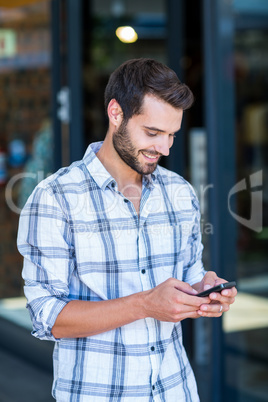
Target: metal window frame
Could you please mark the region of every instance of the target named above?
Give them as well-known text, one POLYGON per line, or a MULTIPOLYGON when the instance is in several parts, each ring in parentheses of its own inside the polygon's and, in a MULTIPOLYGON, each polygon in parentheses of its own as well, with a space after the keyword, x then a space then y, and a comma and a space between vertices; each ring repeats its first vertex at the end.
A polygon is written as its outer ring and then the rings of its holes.
POLYGON ((83 17, 83 0, 53 0, 51 3, 52 25, 52 119, 54 138, 54 170, 59 169, 63 164, 67 165, 72 162, 79 159, 83 156, 85 149, 84 139, 83 98, 82 49, 83 45, 82 41, 83 17), (67 54, 63 56, 61 51, 62 43, 62 35, 67 39, 67 54), (62 23, 61 12, 66 13, 66 22, 62 23), (63 107, 64 118, 59 116, 59 109, 63 107), (59 101, 59 94, 63 94, 63 101, 59 101))
MULTIPOLYGON (((236 225, 229 212, 227 203, 228 193, 235 182, 235 129, 234 92, 233 55, 234 22, 231 1, 219 0, 203 0, 203 40, 204 62, 204 94, 205 116, 208 144, 208 175, 209 181, 213 186, 213 190, 209 192, 209 217, 214 230, 210 244, 212 269, 216 271, 219 276, 229 280, 235 279, 236 243, 236 225)), ((228 398, 225 380, 225 345, 221 319, 214 319, 212 323, 211 374, 211 393, 213 402, 222 402, 228 398)))
MULTIPOLYGON (((184 51, 185 36, 184 11, 185 11, 184 0, 166 0, 166 9, 168 25, 167 50, 168 62, 169 67, 174 70, 182 82, 184 81, 183 70, 181 66, 181 61, 184 51)), ((182 127, 173 145, 166 163, 167 164, 167 168, 179 174, 184 175, 186 162, 185 159, 185 140, 184 125, 182 121, 182 127)))
POLYGON ((69 134, 70 156, 70 163, 81 158, 85 152, 84 135, 84 119, 83 114, 84 110, 83 99, 83 81, 82 66, 83 62, 82 57, 82 46, 83 38, 82 40, 83 20, 83 0, 67 0, 68 30, 68 84, 70 91, 70 119, 69 134))
POLYGON ((51 111, 52 118, 53 136, 54 150, 53 148, 54 156, 54 170, 58 170, 62 165, 62 155, 61 151, 62 147, 61 132, 61 123, 59 119, 57 114, 58 106, 57 94, 59 93, 61 86, 61 71, 60 73, 61 66, 60 43, 60 0, 52 0, 51 3, 51 17, 52 57, 51 75, 52 77, 52 113, 51 111))

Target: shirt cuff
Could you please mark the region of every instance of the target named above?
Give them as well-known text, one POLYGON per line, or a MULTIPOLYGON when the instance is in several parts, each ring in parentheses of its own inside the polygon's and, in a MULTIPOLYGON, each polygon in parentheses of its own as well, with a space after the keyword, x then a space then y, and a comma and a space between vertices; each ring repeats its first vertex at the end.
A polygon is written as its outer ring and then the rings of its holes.
POLYGON ((67 305, 70 300, 66 298, 65 300, 61 299, 49 298, 49 300, 46 298, 41 309, 37 314, 35 313, 37 301, 40 309, 40 304, 43 301, 36 300, 32 303, 27 304, 27 308, 29 309, 33 324, 33 328, 32 335, 42 340, 58 341, 61 340, 54 337, 51 332, 57 318, 62 309, 67 305))

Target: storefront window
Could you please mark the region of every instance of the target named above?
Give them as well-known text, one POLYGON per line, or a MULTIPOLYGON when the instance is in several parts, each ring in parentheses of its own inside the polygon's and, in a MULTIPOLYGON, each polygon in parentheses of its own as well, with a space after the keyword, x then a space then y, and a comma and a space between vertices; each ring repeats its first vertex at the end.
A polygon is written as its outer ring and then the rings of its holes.
POLYGON ((0 7, 0 119, 1 123, 0 134, 0 300, 0 315, 13 315, 7 311, 25 309, 25 302, 18 298, 23 297, 23 285, 21 277, 22 259, 16 248, 16 240, 19 214, 28 197, 37 183, 53 171, 52 138, 50 119, 51 105, 51 31, 50 1, 42 1, 26 6, 14 8, 0 7), (13 298, 13 303, 7 302, 5 298, 13 298))
POLYGON ((139 0, 134 2, 119 0, 93 0, 90 7, 84 12, 87 16, 84 26, 84 78, 85 100, 85 122, 86 144, 94 141, 103 140, 107 130, 107 123, 104 111, 103 100, 105 87, 112 71, 125 61, 129 59, 143 57, 151 57, 167 64, 167 51, 166 47, 167 27, 165 4, 165 0, 159 0, 152 2, 139 0))
POLYGON ((237 183, 233 191, 236 195, 237 201, 237 211, 230 211, 237 222, 237 277, 239 293, 235 304, 224 320, 224 327, 227 342, 226 377, 228 388, 236 401, 268 401, 268 395, 268 285, 268 259, 267 255, 268 239, 268 189, 267 185, 268 163, 268 53, 267 45, 268 37, 268 5, 266 1, 249 2, 236 0, 234 6, 236 21, 236 28, 234 40, 235 61, 236 113, 236 154, 237 183))

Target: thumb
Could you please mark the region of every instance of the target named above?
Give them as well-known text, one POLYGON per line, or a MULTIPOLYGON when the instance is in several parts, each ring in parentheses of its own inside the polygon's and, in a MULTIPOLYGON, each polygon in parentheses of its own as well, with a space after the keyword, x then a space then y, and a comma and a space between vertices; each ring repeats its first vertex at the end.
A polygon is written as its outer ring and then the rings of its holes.
POLYGON ((198 292, 191 286, 189 286, 191 285, 185 282, 179 281, 178 282, 175 287, 177 289, 184 292, 185 293, 189 294, 190 295, 196 295, 198 292))
POLYGON ((211 271, 208 271, 204 277, 203 280, 204 285, 203 288, 205 290, 207 290, 211 288, 216 285, 216 281, 218 278, 215 272, 211 271))

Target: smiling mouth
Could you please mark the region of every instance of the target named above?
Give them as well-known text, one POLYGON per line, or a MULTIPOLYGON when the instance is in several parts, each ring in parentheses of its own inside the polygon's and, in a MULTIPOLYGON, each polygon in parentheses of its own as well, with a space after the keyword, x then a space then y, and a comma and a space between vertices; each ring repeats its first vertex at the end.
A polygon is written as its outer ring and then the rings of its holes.
POLYGON ((141 152, 143 155, 144 156, 148 159, 152 160, 150 161, 155 161, 159 159, 161 155, 159 154, 153 154, 142 151, 141 152))

